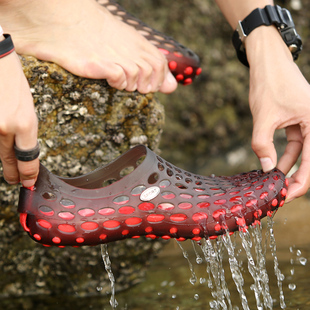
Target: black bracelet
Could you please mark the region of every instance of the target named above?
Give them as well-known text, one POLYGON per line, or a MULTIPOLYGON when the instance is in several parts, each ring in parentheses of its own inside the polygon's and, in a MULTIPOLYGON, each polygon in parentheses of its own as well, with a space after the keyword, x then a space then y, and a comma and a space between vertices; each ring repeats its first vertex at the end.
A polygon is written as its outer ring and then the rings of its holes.
POLYGON ((0 44, 0 58, 2 58, 8 55, 14 51, 15 49, 11 36, 8 34, 4 34, 5 40, 1 41, 0 44))

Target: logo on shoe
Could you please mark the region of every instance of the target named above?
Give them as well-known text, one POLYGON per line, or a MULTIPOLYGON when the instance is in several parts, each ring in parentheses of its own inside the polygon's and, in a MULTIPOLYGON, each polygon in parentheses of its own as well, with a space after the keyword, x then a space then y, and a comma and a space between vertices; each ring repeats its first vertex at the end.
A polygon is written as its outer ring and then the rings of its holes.
POLYGON ((155 186, 148 188, 141 193, 140 198, 143 201, 149 201, 157 197, 160 192, 160 188, 156 186, 155 186))

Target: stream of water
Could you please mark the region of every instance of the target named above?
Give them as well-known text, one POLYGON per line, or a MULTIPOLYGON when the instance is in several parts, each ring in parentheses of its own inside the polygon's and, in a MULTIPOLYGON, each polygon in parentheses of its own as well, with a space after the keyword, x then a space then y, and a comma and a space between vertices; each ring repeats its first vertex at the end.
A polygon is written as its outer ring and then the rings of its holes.
MULTIPOLYGON (((183 242, 175 241, 182 253, 188 265, 190 275, 188 281, 193 286, 197 284, 199 275, 203 275, 199 280, 200 285, 206 283, 204 294, 210 294, 208 304, 199 309, 226 310, 253 310, 253 304, 257 310, 287 309, 283 288, 284 275, 280 269, 273 226, 274 223, 272 218, 268 218, 265 233, 263 233, 262 226, 258 224, 252 227, 242 229, 231 236, 228 231, 223 235, 214 240, 207 239, 203 239, 197 242, 191 241, 192 251, 194 254, 194 260, 190 257, 188 249, 185 249, 183 242), (266 255, 269 249, 273 264, 273 276, 275 276, 278 290, 271 295, 269 282, 270 270, 268 275, 266 263, 266 255), (200 269, 198 274, 195 270, 196 265, 206 267, 202 274, 200 269), (237 291, 240 301, 236 303, 236 297, 231 298, 232 292, 237 291), (249 278, 251 283, 245 284, 244 276, 249 283, 249 278), (231 283, 235 285, 232 289, 231 283)), ((110 304, 112 309, 116 309, 118 304, 115 298, 115 282, 106 245, 102 245, 101 249, 104 263, 111 282, 111 293, 110 304)), ((197 309, 192 307, 176 306, 174 309, 178 310, 183 309, 197 309)), ((162 286, 174 286, 175 282, 171 281, 169 285, 163 281, 162 286)), ((194 293, 194 300, 199 300, 201 293, 194 293)), ((126 305, 119 309, 137 309, 126 305)), ((295 271, 293 267, 289 273, 294 274, 295 271)), ((171 298, 176 299, 177 295, 173 294, 171 298)), ((158 297, 162 294, 158 292, 158 297)), ((293 252, 292 247, 289 251, 293 252)), ((295 286, 291 285, 291 289, 295 286)))

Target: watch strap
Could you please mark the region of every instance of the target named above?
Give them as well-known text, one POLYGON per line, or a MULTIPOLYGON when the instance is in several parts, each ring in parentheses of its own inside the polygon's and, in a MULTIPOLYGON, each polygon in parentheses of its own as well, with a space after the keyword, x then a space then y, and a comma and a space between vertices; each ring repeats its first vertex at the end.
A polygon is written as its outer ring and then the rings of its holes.
MULTIPOLYGON (((280 30, 285 28, 285 27, 294 25, 292 20, 289 21, 289 26, 285 21, 285 16, 284 18, 282 7, 268 5, 263 8, 258 8, 252 11, 243 21, 239 21, 237 28, 234 32, 232 38, 232 42, 236 50, 238 59, 245 65, 249 66, 245 50, 243 43, 245 38, 256 28, 263 25, 267 26, 274 25, 280 30)), ((294 57, 295 60, 298 56, 294 57)))

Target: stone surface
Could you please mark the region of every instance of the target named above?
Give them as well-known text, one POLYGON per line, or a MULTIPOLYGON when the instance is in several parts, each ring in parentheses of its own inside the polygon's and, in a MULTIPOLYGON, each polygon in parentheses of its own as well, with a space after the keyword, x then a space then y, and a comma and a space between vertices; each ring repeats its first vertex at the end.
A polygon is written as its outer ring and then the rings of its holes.
MULTIPOLYGON (((64 176, 73 176, 83 174, 109 162, 135 144, 143 143, 156 151, 158 146, 164 120, 163 108, 153 95, 142 95, 136 92, 130 93, 110 88, 105 81, 84 79, 71 74, 54 64, 39 61, 33 57, 23 56, 21 61, 33 95, 39 121, 39 140, 41 147, 40 159, 45 166, 56 174, 64 176)), ((18 186, 8 186, 1 176, 0 183, 0 257, 0 296, 18 296, 36 294, 54 294, 67 293, 81 296, 96 294, 104 294, 110 290, 110 283, 101 258, 100 247, 62 248, 46 248, 32 241, 20 226, 16 210, 19 190, 18 186)), ((113 243, 108 246, 118 290, 126 288, 143 279, 146 267, 150 260, 162 246, 162 242, 145 240, 141 238, 113 243)))

